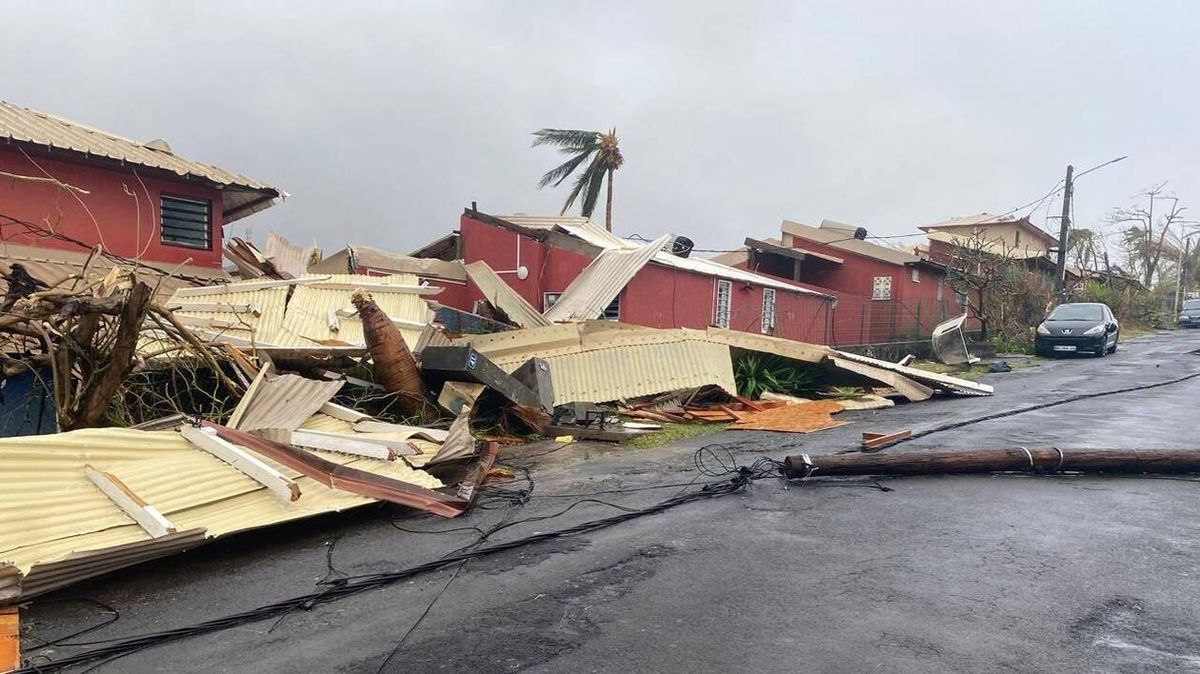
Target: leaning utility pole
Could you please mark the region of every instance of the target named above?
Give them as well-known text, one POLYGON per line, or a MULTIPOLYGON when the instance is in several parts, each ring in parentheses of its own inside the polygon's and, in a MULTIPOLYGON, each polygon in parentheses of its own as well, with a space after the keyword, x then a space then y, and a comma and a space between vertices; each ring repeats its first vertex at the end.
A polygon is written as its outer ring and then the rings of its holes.
POLYGON ((1070 221, 1070 209, 1073 185, 1073 165, 1068 165, 1066 172, 1058 248, 1055 283, 1055 289, 1061 293, 1065 288, 1066 266, 1070 221))

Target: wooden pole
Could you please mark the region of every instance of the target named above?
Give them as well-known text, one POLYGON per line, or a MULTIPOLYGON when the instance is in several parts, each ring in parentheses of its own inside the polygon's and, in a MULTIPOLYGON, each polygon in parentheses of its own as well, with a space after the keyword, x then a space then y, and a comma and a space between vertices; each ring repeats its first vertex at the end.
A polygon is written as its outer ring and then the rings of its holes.
POLYGON ((1091 449, 1019 448, 957 451, 788 456, 784 463, 784 475, 789 478, 862 475, 928 475, 1002 472, 1185 473, 1200 472, 1200 449, 1091 449))

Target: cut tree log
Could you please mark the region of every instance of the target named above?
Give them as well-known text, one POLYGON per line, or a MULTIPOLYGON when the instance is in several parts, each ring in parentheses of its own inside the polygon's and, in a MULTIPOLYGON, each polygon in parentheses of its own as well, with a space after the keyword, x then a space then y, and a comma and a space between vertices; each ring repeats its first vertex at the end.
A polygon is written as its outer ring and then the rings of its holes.
POLYGON ((422 421, 430 421, 437 417, 436 408, 431 404, 417 363, 398 328, 376 304, 367 292, 357 291, 352 295, 352 301, 358 311, 363 327, 365 341, 374 363, 376 378, 387 391, 396 394, 402 411, 408 416, 418 417, 422 421))
POLYGON ((876 454, 799 455, 786 457, 784 464, 784 475, 789 478, 861 475, 931 475, 998 472, 1030 472, 1045 473, 1068 472, 1103 473, 1200 473, 1200 449, 1088 449, 1020 448, 959 451, 884 453, 876 454))

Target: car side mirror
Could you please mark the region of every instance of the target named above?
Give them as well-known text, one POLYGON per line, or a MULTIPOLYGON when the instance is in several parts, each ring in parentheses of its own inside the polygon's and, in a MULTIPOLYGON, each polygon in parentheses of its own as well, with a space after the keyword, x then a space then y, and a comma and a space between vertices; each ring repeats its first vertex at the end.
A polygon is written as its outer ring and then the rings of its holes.
POLYGON ((1116 323, 1109 323, 1106 328, 1107 332, 1111 333, 1116 331, 1118 327, 1116 323))

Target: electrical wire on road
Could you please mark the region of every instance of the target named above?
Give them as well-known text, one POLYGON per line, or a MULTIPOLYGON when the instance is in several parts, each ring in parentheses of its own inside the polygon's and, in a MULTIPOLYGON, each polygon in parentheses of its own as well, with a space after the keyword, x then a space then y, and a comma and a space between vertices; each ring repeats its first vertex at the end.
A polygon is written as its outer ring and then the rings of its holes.
MULTIPOLYGON (((739 466, 729 450, 721 445, 709 445, 697 451, 696 465, 703 475, 717 479, 644 508, 622 508, 622 512, 611 516, 588 521, 558 530, 538 533, 512 540, 450 554, 438 559, 391 572, 357 575, 340 578, 324 590, 297 596, 188 626, 128 637, 93 642, 103 646, 50 661, 29 664, 16 672, 22 674, 56 671, 71 667, 98 662, 102 665, 143 650, 190 638, 278 617, 299 609, 306 610, 322 604, 383 587, 423 574, 540 542, 592 532, 635 519, 663 512, 687 504, 740 492, 755 480, 780 477, 781 463, 769 458, 759 459, 749 466, 739 466)), ((549 516, 538 516, 527 521, 545 520, 549 516)), ((562 514, 579 504, 574 504, 558 513, 562 514)))

